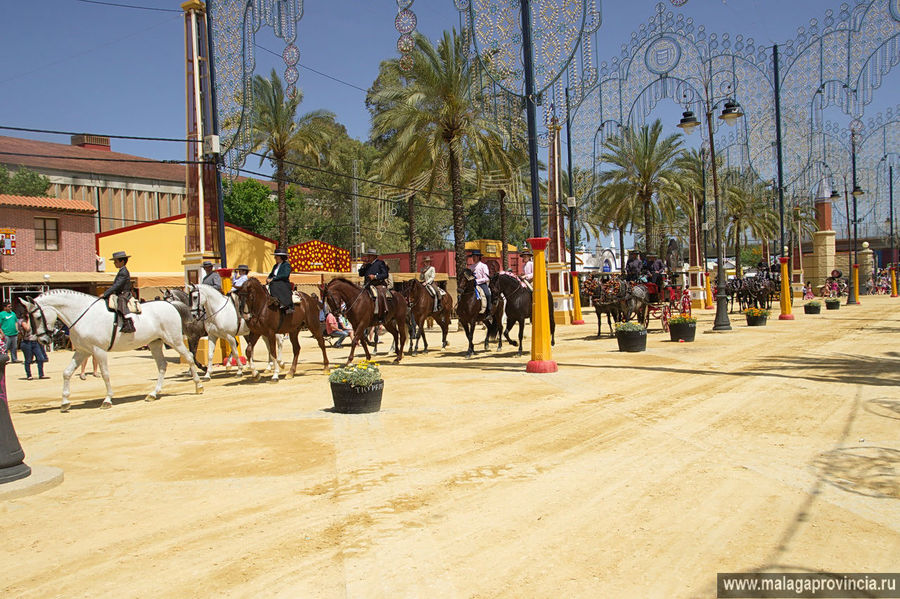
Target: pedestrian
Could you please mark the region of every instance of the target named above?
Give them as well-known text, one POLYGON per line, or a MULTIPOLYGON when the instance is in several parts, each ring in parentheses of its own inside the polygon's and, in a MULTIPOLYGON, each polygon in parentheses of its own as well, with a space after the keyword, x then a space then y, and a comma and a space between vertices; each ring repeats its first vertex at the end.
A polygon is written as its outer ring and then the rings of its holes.
POLYGON ((19 324, 21 339, 21 346, 24 356, 24 367, 27 380, 32 380, 31 365, 33 361, 37 363, 37 368, 39 379, 50 378, 44 375, 43 364, 47 361, 47 357, 30 324, 27 320, 23 319, 19 324))
POLYGON ((11 302, 6 302, 0 312, 0 331, 4 336, 8 354, 12 363, 18 362, 17 354, 18 342, 18 320, 17 315, 13 311, 11 302))

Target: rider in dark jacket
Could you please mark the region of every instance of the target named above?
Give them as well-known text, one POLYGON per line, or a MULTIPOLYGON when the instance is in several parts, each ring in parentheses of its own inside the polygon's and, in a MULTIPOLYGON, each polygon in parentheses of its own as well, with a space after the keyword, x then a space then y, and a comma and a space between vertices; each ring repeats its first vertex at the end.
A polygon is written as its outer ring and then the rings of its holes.
POLYGON ((283 310, 288 314, 293 313, 293 303, 290 282, 291 267, 288 261, 288 255, 286 251, 282 249, 277 249, 274 254, 276 258, 276 263, 267 279, 269 286, 269 293, 278 300, 283 310))
POLYGON ((385 262, 378 258, 378 252, 374 249, 369 249, 365 254, 367 261, 360 266, 358 272, 359 276, 364 279, 364 286, 386 286, 389 275, 389 271, 385 262))
POLYGON ((132 296, 132 286, 130 274, 126 266, 129 256, 123 251, 118 251, 113 253, 112 258, 115 266, 120 267, 111 286, 100 296, 104 299, 109 298, 112 294, 117 294, 117 310, 121 317, 121 323, 120 332, 125 333, 135 333, 135 328, 128 307, 128 302, 132 296))

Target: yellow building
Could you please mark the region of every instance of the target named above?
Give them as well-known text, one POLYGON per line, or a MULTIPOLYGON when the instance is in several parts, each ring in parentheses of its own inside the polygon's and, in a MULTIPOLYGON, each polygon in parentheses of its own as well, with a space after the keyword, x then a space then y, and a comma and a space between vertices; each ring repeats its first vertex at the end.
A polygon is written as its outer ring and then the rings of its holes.
MULTIPOLYGON (((185 246, 186 220, 184 214, 96 234, 97 255, 106 259, 105 272, 116 272, 110 256, 116 251, 125 251, 130 257, 128 267, 139 287, 153 287, 180 286, 184 284, 183 267, 182 263, 185 246)), ((268 273, 274 265, 274 251, 278 242, 274 240, 226 223, 225 228, 225 238, 228 263, 231 268, 243 263, 249 266, 251 272, 268 273)))

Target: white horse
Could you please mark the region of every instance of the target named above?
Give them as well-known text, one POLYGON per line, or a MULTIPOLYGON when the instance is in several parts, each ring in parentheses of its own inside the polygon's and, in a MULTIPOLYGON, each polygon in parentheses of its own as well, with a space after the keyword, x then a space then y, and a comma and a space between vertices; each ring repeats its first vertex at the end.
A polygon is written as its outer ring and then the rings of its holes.
POLYGON ((107 392, 101 408, 111 408, 113 393, 109 377, 107 355, 108 351, 127 351, 148 345, 157 365, 158 375, 156 387, 145 399, 150 401, 158 398, 162 388, 167 366, 163 350, 164 343, 175 349, 190 366, 191 374, 198 394, 204 391, 191 355, 183 343, 181 318, 175 307, 164 301, 147 302, 141 305, 141 313, 133 316, 136 333, 122 333, 117 330, 115 314, 108 310, 104 299, 71 290, 60 289, 47 292, 30 301, 23 301, 32 322, 33 330, 42 342, 49 342, 50 333, 57 319, 67 325, 71 342, 75 351, 71 364, 64 370, 61 410, 66 412, 70 406, 69 378, 80 364, 91 355, 98 360, 107 392))
MULTIPOLYGON (((256 339, 251 333, 244 318, 240 315, 232 298, 225 296, 214 287, 204 284, 195 284, 187 288, 191 310, 196 319, 204 323, 208 338, 208 349, 206 379, 211 379, 215 346, 219 339, 225 339, 231 350, 231 357, 237 365, 237 377, 242 376, 243 372, 237 350, 237 337, 250 335, 250 341, 255 343, 256 339)), ((276 335, 276 353, 278 365, 284 369, 282 354, 284 335, 276 335)), ((248 343, 246 354, 248 366, 255 378, 259 374, 254 365, 252 357, 252 346, 248 343)), ((274 364, 270 361, 268 366, 274 370, 274 364)), ((225 363, 231 364, 231 359, 225 363)))

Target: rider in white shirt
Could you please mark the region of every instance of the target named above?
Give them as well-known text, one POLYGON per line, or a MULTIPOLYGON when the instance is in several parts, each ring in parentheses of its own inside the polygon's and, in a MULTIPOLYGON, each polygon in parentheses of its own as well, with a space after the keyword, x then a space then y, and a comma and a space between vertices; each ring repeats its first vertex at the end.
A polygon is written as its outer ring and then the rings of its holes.
POLYGON ((475 262, 471 265, 471 269, 475 278, 475 282, 484 294, 487 299, 488 312, 490 313, 490 309, 492 304, 492 298, 489 286, 490 274, 488 267, 481 261, 482 255, 480 250, 476 249, 472 251, 471 255, 475 262))
POLYGON ((235 290, 239 289, 248 279, 249 267, 244 264, 240 264, 235 270, 232 275, 232 289, 235 290))
POLYGON ((433 299, 434 306, 432 310, 436 312, 440 310, 440 303, 439 294, 437 290, 433 285, 436 273, 434 266, 432 264, 432 260, 431 256, 425 255, 423 267, 420 273, 419 278, 433 299))
POLYGON ((534 265, 532 259, 532 252, 526 249, 520 252, 520 255, 525 261, 523 268, 522 280, 527 284, 530 289, 533 289, 533 283, 534 273, 533 275, 534 265))

